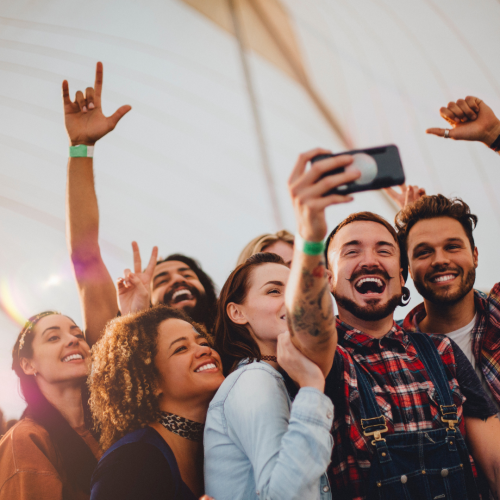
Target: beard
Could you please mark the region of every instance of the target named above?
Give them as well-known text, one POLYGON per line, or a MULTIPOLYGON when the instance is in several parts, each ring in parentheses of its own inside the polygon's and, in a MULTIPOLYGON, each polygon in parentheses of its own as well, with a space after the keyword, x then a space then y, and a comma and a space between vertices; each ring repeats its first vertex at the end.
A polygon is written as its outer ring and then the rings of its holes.
POLYGON ((187 288, 196 301, 195 306, 187 305, 181 308, 194 322, 203 324, 207 328, 210 326, 211 310, 206 293, 200 292, 197 288, 187 284, 182 284, 172 289, 167 293, 164 296, 161 303, 172 308, 176 305, 172 303, 172 297, 179 288, 187 288))
POLYGON ((396 307, 400 304, 402 293, 394 294, 386 303, 380 303, 377 298, 368 300, 366 304, 361 306, 351 299, 340 295, 334 295, 337 305, 348 311, 350 313, 357 318, 364 321, 377 321, 385 318, 393 314, 396 307))
MULTIPOLYGON (((461 283, 459 287, 455 292, 451 292, 450 290, 445 288, 437 290, 433 289, 427 284, 429 280, 427 273, 422 281, 414 278, 414 283, 417 290, 424 298, 433 304, 440 306, 450 306, 456 304, 472 290, 475 280, 475 268, 474 268, 470 269, 465 277, 462 269, 445 269, 442 271, 433 271, 432 274, 436 272, 458 271, 461 273, 458 275, 461 279, 461 283)), ((430 278, 430 273, 428 273, 430 278)))

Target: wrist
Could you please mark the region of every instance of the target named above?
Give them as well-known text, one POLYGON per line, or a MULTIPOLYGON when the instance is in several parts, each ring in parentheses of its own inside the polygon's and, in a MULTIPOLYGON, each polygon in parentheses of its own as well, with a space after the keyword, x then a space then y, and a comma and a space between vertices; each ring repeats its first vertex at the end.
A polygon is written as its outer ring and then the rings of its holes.
POLYGON ((72 158, 93 158, 94 154, 94 146, 90 146, 81 144, 78 145, 69 147, 69 157, 72 158))
POLYGON ((318 390, 323 393, 324 392, 325 384, 325 378, 319 379, 311 378, 313 379, 307 379, 299 381, 299 384, 300 388, 310 387, 318 390))
POLYGON ((314 256, 323 255, 325 248, 325 243, 323 239, 319 241, 312 239, 307 239, 301 236, 301 235, 298 231, 295 236, 294 245, 296 249, 307 255, 314 256))
POLYGON ((500 135, 500 121, 488 131, 485 135, 482 141, 481 141, 489 147, 491 147, 493 143, 497 140, 500 135))

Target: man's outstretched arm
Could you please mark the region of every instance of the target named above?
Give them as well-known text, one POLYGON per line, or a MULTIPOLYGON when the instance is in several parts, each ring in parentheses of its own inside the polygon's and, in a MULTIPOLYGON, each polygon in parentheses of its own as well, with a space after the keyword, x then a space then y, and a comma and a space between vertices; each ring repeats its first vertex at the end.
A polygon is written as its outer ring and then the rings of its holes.
MULTIPOLYGON (((98 241, 99 217, 97 200, 94 186, 93 159, 88 157, 70 158, 68 164, 66 199, 66 229, 67 243, 78 288, 83 316, 84 327, 90 346, 97 341, 106 323, 115 316, 118 310, 115 288, 111 277, 102 259, 98 241)), ((131 106, 122 106, 111 117, 105 117, 102 112, 101 99, 103 76, 102 63, 98 62, 96 69, 95 88, 86 88, 85 95, 78 90, 74 102, 70 100, 68 82, 64 81, 62 87, 65 120, 65 124, 71 146, 83 145, 92 147, 102 137, 114 129, 119 120, 130 110, 131 106)))
MULTIPOLYGON (((323 250, 316 255, 307 254, 296 238, 291 271, 285 294, 285 302, 290 333, 294 345, 321 368, 325 376, 330 372, 337 343, 337 336, 332 299, 329 291, 323 250)), ((328 233, 324 210, 331 205, 352 201, 352 196, 333 195, 322 196, 331 189, 355 180, 361 175, 357 170, 348 171, 320 179, 323 173, 342 167, 346 167, 352 163, 352 157, 346 155, 319 161, 306 171, 307 164, 314 156, 330 152, 318 149, 300 155, 288 183, 289 190, 295 212, 298 235, 308 242, 322 242, 328 233)))

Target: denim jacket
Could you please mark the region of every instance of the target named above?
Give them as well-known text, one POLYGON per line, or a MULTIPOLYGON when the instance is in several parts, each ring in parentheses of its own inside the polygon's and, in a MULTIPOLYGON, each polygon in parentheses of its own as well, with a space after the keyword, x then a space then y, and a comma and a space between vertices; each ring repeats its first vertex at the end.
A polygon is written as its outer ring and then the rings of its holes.
POLYGON ((330 431, 333 420, 333 405, 329 397, 311 387, 301 388, 292 405, 282 375, 267 363, 246 360, 226 378, 209 406, 204 432, 205 468, 205 486, 207 494, 219 500, 316 500, 331 500, 331 492, 325 472, 330 461, 333 443, 330 431))

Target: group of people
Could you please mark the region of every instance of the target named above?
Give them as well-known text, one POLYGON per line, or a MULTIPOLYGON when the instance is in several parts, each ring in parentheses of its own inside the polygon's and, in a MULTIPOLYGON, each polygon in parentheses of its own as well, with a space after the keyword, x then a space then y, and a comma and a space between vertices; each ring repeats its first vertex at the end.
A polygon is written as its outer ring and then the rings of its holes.
MULTIPOLYGON (((300 155, 287 182, 298 226, 295 236, 286 231, 260 236, 246 246, 218 295, 211 279, 194 259, 178 253, 159 260, 156 247, 144 269, 137 243, 133 243, 134 264, 115 285, 101 257, 98 240, 99 218, 93 171, 93 148, 131 108, 124 105, 108 118, 101 110, 103 67, 97 63, 95 86, 70 99, 67 81, 62 83, 65 120, 70 146, 67 180, 67 240, 83 312, 82 328, 62 312, 46 311, 29 318, 13 347, 13 363, 27 406, 22 418, 0 440, 0 500, 116 499, 175 500, 294 499, 485 499, 500 495, 500 284, 495 285, 488 296, 474 289, 478 253, 472 233, 478 219, 462 199, 427 194, 414 186, 388 192, 402 207, 393 224, 372 212, 353 213, 328 232, 325 209, 352 200, 352 196, 324 194, 361 176, 355 168, 324 177, 324 173, 352 164, 348 154, 319 161, 307 168, 312 157, 329 152, 320 148, 300 155), (425 301, 411 311, 401 325, 393 319, 394 310, 410 300, 405 283, 409 274, 425 301), (339 311, 335 317, 332 296, 339 311)), ((472 96, 441 108, 441 114, 453 128, 427 131, 451 139, 480 141, 500 152, 500 121, 484 102, 472 96)))

